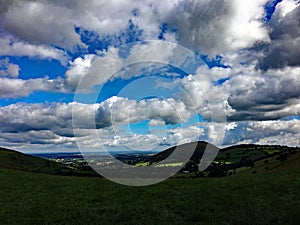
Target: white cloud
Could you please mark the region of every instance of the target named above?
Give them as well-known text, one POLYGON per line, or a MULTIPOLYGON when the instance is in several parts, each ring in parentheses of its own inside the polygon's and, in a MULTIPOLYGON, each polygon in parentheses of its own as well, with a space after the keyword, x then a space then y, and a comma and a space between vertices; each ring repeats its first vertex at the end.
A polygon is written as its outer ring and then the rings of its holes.
POLYGON ((83 77, 87 74, 89 69, 91 65, 91 62, 94 57, 94 55, 85 55, 84 58, 79 57, 77 58, 72 62, 70 62, 70 67, 66 73, 66 80, 67 84, 75 90, 78 84, 83 77))
POLYGON ((186 121, 190 118, 191 114, 186 108, 182 102, 178 102, 171 98, 162 100, 158 99, 141 100, 141 101, 130 100, 126 98, 114 96, 101 103, 100 103, 97 116, 97 127, 101 128, 105 127, 114 126, 122 124, 127 124, 137 122, 144 120, 148 120, 160 118, 162 120, 167 124, 179 124, 186 121))
POLYGON ((2 16, 4 20, 4 26, 6 30, 25 41, 35 44, 56 45, 70 50, 81 43, 79 35, 76 34, 74 28, 76 21, 72 10, 65 7, 58 6, 45 1, 19 1, 14 4, 10 5, 6 13, 2 16))
POLYGON ((225 144, 233 144, 250 143, 261 144, 280 145, 299 146, 300 142, 299 138, 300 128, 300 120, 293 119, 295 120, 284 121, 282 120, 258 121, 238 122, 235 127, 235 128, 230 130, 227 134, 225 144))
POLYGON ((245 1, 231 0, 233 1, 217 0, 198 1, 190 0, 186 1, 178 0, 166 1, 150 0, 142 1, 130 0, 126 1, 115 0, 111 1, 90 1, 88 5, 80 1, 19 1, 14 4, 6 1, 2 9, 2 17, 4 20, 4 29, 8 32, 32 44, 42 44, 58 46, 62 48, 74 51, 78 45, 84 48, 85 46, 80 39, 79 35, 75 32, 75 26, 88 30, 93 31, 100 35, 114 34, 118 35, 126 31, 129 20, 143 31, 141 35, 143 40, 147 40, 156 39, 161 31, 160 27, 162 23, 168 23, 170 28, 164 36, 171 42, 178 38, 179 43, 194 50, 199 50, 203 53, 219 54, 224 52, 224 50, 236 50, 251 47, 256 41, 268 41, 268 31, 263 25, 261 21, 264 15, 264 5, 268 0, 245 1), (177 34, 172 33, 171 29, 177 29, 177 34))
POLYGON ((36 91, 58 92, 65 92, 67 91, 64 86, 64 80, 60 78, 55 79, 51 80, 47 77, 43 78, 31 79, 27 80, 19 79, 13 79, 4 77, 0 77, 0 98, 9 98, 26 97, 32 93, 36 91))
POLYGON ((237 0, 233 0, 232 3, 233 13, 229 20, 229 24, 227 26, 225 34, 225 39, 224 44, 230 46, 229 48, 235 50, 252 47, 256 42, 262 42, 260 41, 269 42, 268 30, 266 26, 261 21, 265 14, 264 10, 264 6, 267 2, 267 0, 255 0, 257 1, 249 0, 242 0, 244 1, 237 0))
POLYGON ((72 65, 66 73, 66 79, 67 83, 71 88, 75 90, 80 82, 79 89, 85 89, 90 90, 93 86, 98 84, 102 84, 109 80, 114 73, 121 69, 124 65, 123 60, 119 57, 118 53, 118 49, 111 47, 107 52, 103 52, 103 56, 93 55, 85 55, 84 58, 78 57, 74 61, 70 63, 72 65))
MULTIPOLYGON (((178 82, 181 92, 177 94, 175 98, 184 102, 188 110, 196 112, 200 114, 205 119, 211 120, 217 122, 226 122, 226 116, 232 113, 233 111, 227 101, 229 94, 225 88, 221 85, 214 84, 215 80, 214 75, 216 71, 217 74, 221 73, 217 70, 213 71, 208 70, 203 67, 199 67, 195 75, 190 75, 182 79, 178 82)), ((223 75, 225 78, 227 75, 227 69, 224 69, 225 73, 223 75)))
POLYGON ((9 59, 10 58, 4 58, 0 60, 0 76, 9 77, 18 77, 20 69, 18 65, 10 62, 9 59))
POLYGON ((187 1, 182 1, 168 16, 168 23, 173 27, 177 29, 179 39, 178 42, 183 45, 194 50, 198 50, 203 54, 208 54, 213 55, 222 54, 228 51, 234 51, 252 46, 257 42, 262 41, 269 42, 268 31, 261 21, 264 16, 264 5, 268 0, 260 0, 254 1, 250 0, 244 1, 233 0, 231 1, 215 0, 199 1, 189 0, 187 1))
POLYGON ((37 131, 49 130, 54 132, 55 134, 68 137, 73 136, 72 114, 72 110, 76 111, 77 119, 81 121, 77 125, 77 129, 90 129, 94 127, 93 125, 95 120, 94 115, 99 106, 98 104, 82 104, 74 102, 72 103, 33 104, 19 103, 3 107, 0 107, 0 121, 2 125, 0 129, 2 133, 9 132, 16 133, 20 132, 37 131))
POLYGON ((199 139, 204 133, 205 132, 203 128, 200 128, 196 126, 190 126, 186 128, 178 128, 167 130, 167 133, 163 140, 162 144, 164 145, 168 145, 172 146, 180 144, 188 143, 199 140, 199 139))
POLYGON ((69 150, 76 150, 76 141, 88 149, 97 150, 104 146, 110 148, 116 147, 118 149, 130 148, 137 150, 151 150, 154 148, 164 149, 171 145, 180 144, 198 140, 207 140, 221 146, 223 134, 226 132, 224 143, 226 145, 246 142, 250 143, 271 144, 299 145, 300 121, 296 120, 285 121, 281 120, 275 121, 256 121, 225 123, 202 123, 180 128, 169 129, 162 133, 136 134, 117 126, 97 130, 98 136, 94 136, 93 126, 95 114, 98 112, 99 104, 59 103, 47 105, 41 104, 21 104, 19 103, 0 108, 0 143, 2 146, 13 147, 17 149, 29 150, 41 148, 45 150, 57 149, 58 144, 60 149, 69 150), (76 136, 74 136, 72 122, 72 110, 74 110, 80 121, 75 128, 76 136))
MULTIPOLYGON (((182 45, 195 51, 212 56, 219 54, 224 55, 223 59, 230 67, 209 69, 200 66, 195 74, 191 74, 182 79, 177 78, 172 85, 180 87, 182 92, 166 100, 154 99, 138 101, 117 97, 110 98, 99 104, 88 105, 76 103, 43 105, 37 104, 18 104, 0 108, 0 143, 22 143, 26 146, 40 143, 50 147, 57 144, 73 147, 76 140, 96 149, 100 145, 91 138, 90 128, 92 128, 95 113, 97 126, 103 128, 98 131, 106 146, 119 146, 123 144, 133 147, 143 143, 147 146, 154 144, 176 144, 197 140, 196 133, 218 140, 220 132, 225 129, 228 134, 228 143, 242 143, 246 141, 256 143, 279 143, 295 145, 299 142, 299 121, 272 121, 300 114, 299 52, 299 5, 297 1, 285 0, 278 4, 274 14, 268 23, 263 22, 265 0, 230 0, 207 0, 203 1, 189 0, 156 1, 152 0, 140 1, 134 0, 92 1, 88 2, 68 0, 64 1, 50 1, 1 1, 0 12, 1 19, 0 56, 26 56, 44 59, 56 59, 66 66, 68 59, 67 52, 75 53, 79 48, 84 51, 86 47, 75 30, 75 26, 94 32, 101 37, 108 35, 119 35, 127 31, 129 20, 142 31, 140 38, 144 40, 158 39, 161 23, 167 23, 168 28, 164 36, 168 40, 182 45), (170 130, 162 141, 158 134, 133 135, 121 130, 116 134, 111 127, 112 123, 119 125, 150 119, 149 126, 159 126, 187 121, 194 112, 200 113, 205 118, 217 122, 204 127, 191 126, 187 128, 170 130), (80 137, 73 137, 72 124, 72 107, 79 118, 78 122, 80 137), (254 121, 226 123, 226 115, 232 121, 254 120, 254 121), (219 86, 215 81, 226 78, 219 86)), ((123 49, 110 46, 107 51, 84 55, 72 60, 64 78, 51 79, 43 78, 25 80, 17 79, 20 67, 4 59, 0 63, 0 98, 14 98, 27 96, 35 91, 60 92, 74 90, 82 79, 81 88, 89 90, 94 86, 115 78, 129 79, 142 74, 147 75, 143 69, 148 61, 149 74, 166 62, 178 66, 192 67, 193 56, 183 53, 177 45, 158 41, 133 43, 123 49), (142 63, 127 67, 125 66, 138 62, 142 63), (114 77, 110 76, 122 68, 114 77)), ((127 43, 121 35, 118 44, 127 43)))
POLYGON ((25 56, 43 59, 55 59, 59 61, 63 64, 66 64, 68 58, 65 52, 61 50, 45 45, 34 45, 27 42, 16 39, 14 37, 5 35, 7 36, 4 36, 0 37, 0 45, 1 47, 0 52, 0 56, 25 56))
POLYGON ((291 0, 285 0, 278 4, 274 13, 269 23, 270 29, 270 34, 271 42, 267 45, 263 45, 260 50, 263 52, 263 58, 262 56, 258 63, 258 68, 263 70, 274 69, 280 69, 288 66, 291 67, 296 67, 300 66, 300 32, 299 25, 300 9, 300 5, 299 1, 291 0))
MULTIPOLYGON (((112 80, 116 78, 129 79, 133 77, 139 76, 143 73, 142 70, 147 65, 148 68, 165 66, 168 63, 181 63, 190 55, 183 51, 184 54, 178 54, 178 58, 173 54, 177 47, 175 44, 161 41, 151 41, 144 43, 137 43, 129 48, 125 48, 129 52, 127 57, 123 58, 119 56, 120 49, 111 47, 107 51, 99 52, 100 55, 85 55, 83 58, 79 57, 69 64, 72 64, 66 74, 66 80, 68 85, 75 89, 81 81, 79 89, 90 89, 95 85, 104 83, 109 80, 112 80)), ((177 49, 178 51, 182 51, 182 49, 177 49)))
POLYGON ((279 18, 283 18, 289 13, 298 7, 298 5, 297 1, 293 0, 283 0, 281 3, 280 1, 276 7, 275 17, 278 16, 279 18))
POLYGON ((154 118, 156 119, 151 119, 149 122, 149 126, 164 126, 165 124, 165 123, 162 119, 154 118))
POLYGON ((161 15, 167 13, 173 6, 176 1, 168 1, 168 3, 159 1, 138 1, 134 0, 128 1, 112 0, 114 1, 91 1, 87 4, 81 1, 19 1, 14 4, 9 3, 5 3, 6 9, 1 12, 5 22, 4 26, 7 31, 31 43, 41 44, 54 45, 70 50, 75 50, 76 45, 84 46, 79 36, 75 31, 75 26, 90 30, 102 35, 113 34, 118 34, 126 30, 130 19, 143 30, 143 35, 145 39, 152 39, 157 37, 160 31, 160 19, 161 15), (138 12, 140 18, 136 18, 133 14, 133 9, 138 12))
POLYGON ((288 116, 299 115, 295 103, 299 101, 300 95, 300 83, 297 74, 299 74, 300 68, 294 68, 287 67, 282 70, 270 70, 266 73, 254 70, 248 74, 242 72, 238 75, 232 76, 232 78, 228 81, 224 85, 230 94, 228 100, 231 107, 237 111, 231 115, 231 120, 257 120, 276 119, 288 116))

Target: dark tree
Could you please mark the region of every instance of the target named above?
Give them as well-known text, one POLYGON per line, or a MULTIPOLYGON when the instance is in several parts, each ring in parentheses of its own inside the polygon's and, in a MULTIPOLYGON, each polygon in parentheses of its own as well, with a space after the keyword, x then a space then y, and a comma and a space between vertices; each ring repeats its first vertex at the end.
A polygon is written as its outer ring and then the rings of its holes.
POLYGON ((186 164, 182 170, 182 171, 197 172, 199 171, 199 167, 197 163, 195 161, 191 160, 189 160, 186 164))
POLYGON ((288 154, 286 153, 282 154, 281 154, 275 158, 277 159, 275 160, 278 160, 282 162, 286 161, 288 157, 288 154))
POLYGON ((226 158, 229 159, 230 159, 231 153, 229 152, 226 153, 226 158))
POLYGON ((244 157, 243 156, 240 162, 240 165, 247 167, 249 167, 253 168, 254 166, 254 161, 251 159, 244 157))
POLYGON ((208 177, 222 177, 226 176, 227 172, 228 171, 221 166, 217 166, 219 165, 215 166, 213 166, 215 167, 211 169, 208 175, 208 177))

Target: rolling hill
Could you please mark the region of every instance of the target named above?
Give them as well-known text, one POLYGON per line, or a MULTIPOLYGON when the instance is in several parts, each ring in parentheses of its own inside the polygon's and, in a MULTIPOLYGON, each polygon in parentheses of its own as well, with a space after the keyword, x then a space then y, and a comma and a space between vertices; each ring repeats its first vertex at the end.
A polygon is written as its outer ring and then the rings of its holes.
POLYGON ((45 159, 36 157, 18 152, 16 151, 3 148, 0 148, 0 168, 16 170, 27 172, 31 172, 48 174, 59 175, 64 175, 87 176, 98 176, 93 170, 88 171, 83 171, 72 169, 74 168, 67 167, 59 163, 45 159))
MULTIPOLYGON (((92 224, 168 224, 231 225, 299 225, 300 203, 299 189, 300 185, 300 151, 291 152, 284 161, 276 159, 282 152, 274 153, 271 147, 263 147, 271 156, 266 159, 260 159, 255 162, 254 168, 248 167, 240 168, 235 175, 221 178, 197 179, 189 177, 177 177, 154 185, 143 187, 122 186, 104 179, 97 179, 89 177, 61 176, 54 176, 56 169, 67 169, 60 164, 6 149, 0 149, 0 224, 20 225, 35 224, 64 224, 69 225, 92 224), (254 175, 253 170, 258 170, 254 175), (264 168, 268 166, 268 171, 264 168)), ((237 162, 237 157, 246 155, 253 156, 244 149, 251 149, 251 146, 239 146, 231 149, 220 150, 219 161, 232 159, 237 162)), ((193 161, 199 159, 207 143, 200 142, 196 144, 196 153, 192 156, 193 161)), ((172 153, 170 149, 150 158, 153 164, 172 153)), ((187 144, 182 146, 182 151, 187 147, 195 146, 187 144)))
POLYGON ((245 171, 244 175, 229 176, 222 178, 197 179, 193 178, 182 178, 170 179, 155 185, 143 187, 122 186, 104 179, 98 179, 87 177, 61 176, 55 176, 47 174, 32 173, 0 168, 0 224, 20 225, 37 224, 95 225, 100 224, 106 225, 115 224, 166 224, 233 225, 299 225, 300 199, 299 193, 300 181, 299 159, 290 165, 290 159, 282 164, 284 168, 254 175, 245 171))
POLYGON ((181 160, 185 158, 185 154, 189 154, 191 155, 184 168, 180 171, 193 172, 197 172, 200 167, 201 172, 206 167, 205 176, 209 175, 212 176, 225 176, 229 174, 232 175, 249 168, 253 169, 256 165, 260 165, 264 162, 264 169, 272 171, 273 167, 279 168, 289 157, 296 155, 296 158, 299 157, 300 149, 286 146, 281 146, 245 144, 232 146, 220 149, 213 145, 206 142, 198 141, 200 142, 194 142, 172 147, 154 155, 142 161, 136 163, 136 165, 144 166, 149 165, 155 165, 165 160, 163 166, 182 166, 181 160), (167 159, 170 155, 176 153, 175 157, 170 160, 167 159), (208 159, 208 164, 207 165, 203 159, 208 159), (212 162, 213 161, 211 165, 207 166, 212 162))
MULTIPOLYGON (((169 167, 182 167, 177 175, 182 173, 204 177, 208 176, 219 177, 225 176, 247 171, 250 173, 264 172, 276 169, 283 168, 283 164, 288 168, 288 163, 283 163, 292 157, 297 162, 300 154, 299 149, 285 146, 253 145, 238 145, 220 149, 213 145, 202 141, 200 141, 172 147, 140 161, 135 162, 135 166, 143 166, 152 165, 157 166, 158 172, 167 171, 169 167), (199 170, 204 172, 199 173, 199 170), (182 164, 186 162, 184 166, 182 164)), ((83 169, 79 169, 61 164, 56 162, 24 154, 16 151, 0 148, 0 168, 12 169, 16 170, 57 175, 93 176, 100 176, 89 167, 83 169)))
POLYGON ((174 151, 178 152, 174 158, 172 159, 175 163, 185 158, 186 153, 187 154, 191 155, 190 159, 195 161, 199 163, 204 153, 205 149, 210 147, 212 149, 219 151, 219 149, 215 146, 206 142, 200 141, 196 142, 188 143, 177 146, 172 147, 156 154, 149 157, 148 159, 144 160, 144 162, 149 162, 149 164, 157 163, 165 159, 171 155, 174 151))

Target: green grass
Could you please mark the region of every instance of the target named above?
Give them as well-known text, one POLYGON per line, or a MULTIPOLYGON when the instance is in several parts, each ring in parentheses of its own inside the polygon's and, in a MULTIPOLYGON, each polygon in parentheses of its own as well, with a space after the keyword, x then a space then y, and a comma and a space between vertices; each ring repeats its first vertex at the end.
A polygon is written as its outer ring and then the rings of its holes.
POLYGON ((203 179, 187 178, 183 179, 177 178, 170 179, 160 184, 144 187, 131 187, 118 185, 101 178, 69 177, 20 172, 11 170, 0 169, 0 178, 1 182, 0 191, 0 224, 104 224, 176 224, 231 225, 266 225, 275 224, 290 225, 299 225, 300 201, 299 191, 300 185, 300 168, 293 167, 262 174, 242 176, 232 176, 224 178, 207 178, 203 179))
POLYGON ((58 174, 82 176, 94 176, 96 175, 94 171, 89 171, 77 170, 76 168, 72 168, 56 162, 24 154, 16 151, 0 148, 0 168, 12 169, 22 171, 28 172, 32 172, 48 174, 58 174))
POLYGON ((183 163, 179 163, 181 162, 177 163, 173 163, 161 164, 154 166, 157 167, 179 167, 183 165, 183 163))
POLYGON ((23 154, 19 152, 0 148, 0 167, 3 168, 12 169, 31 172, 53 173, 57 169, 63 169, 62 165, 55 162, 40 158, 34 157, 29 155, 23 154))
POLYGON ((221 178, 195 178, 188 174, 183 177, 172 178, 164 182, 155 185, 143 187, 132 187, 119 185, 98 177, 82 177, 62 176, 37 173, 33 168, 38 168, 41 172, 47 163, 46 169, 61 165, 55 163, 50 165, 45 160, 36 158, 15 152, 1 150, 0 159, 0 224, 18 225, 55 224, 73 225, 114 224, 173 224, 230 225, 298 225, 300 210, 300 152, 296 153, 288 157, 287 161, 282 163, 274 157, 268 158, 268 164, 262 160, 255 162, 254 168, 242 168, 234 175, 221 178), (257 170, 257 174, 252 174, 253 169, 257 170), (268 166, 268 171, 264 168, 268 166))
MULTIPOLYGON (((300 170, 300 152, 298 152, 292 155, 289 155, 287 161, 283 162, 281 162, 275 158, 277 158, 277 156, 270 157, 266 159, 260 160, 255 162, 253 168, 246 167, 242 167, 235 170, 237 173, 237 175, 251 175, 254 170, 258 173, 264 173, 280 171, 285 169, 294 170, 300 170)), ((229 172, 231 171, 232 172, 234 170, 229 170, 229 172)))
POLYGON ((235 149, 231 149, 226 151, 223 151, 219 152, 215 160, 220 161, 224 161, 229 160, 232 162, 238 162, 240 161, 242 157, 247 157, 247 158, 255 160, 259 158, 263 157, 267 155, 267 153, 261 150, 248 148, 250 149, 243 148, 239 148, 238 145, 235 149), (226 155, 228 153, 231 155, 226 155))

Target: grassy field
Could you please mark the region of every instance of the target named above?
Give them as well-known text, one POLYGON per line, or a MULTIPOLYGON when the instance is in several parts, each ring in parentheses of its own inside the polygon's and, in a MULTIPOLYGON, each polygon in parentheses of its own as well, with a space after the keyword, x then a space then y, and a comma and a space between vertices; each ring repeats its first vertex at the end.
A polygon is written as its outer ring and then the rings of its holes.
MULTIPOLYGON (((282 162, 276 159, 277 155, 264 159, 256 161, 254 167, 242 167, 236 170, 235 174, 220 178, 196 178, 192 173, 176 177, 155 185, 143 187, 132 187, 119 185, 99 177, 82 177, 53 175, 57 171, 74 172, 60 164, 12 151, 1 149, 0 160, 0 225, 15 225, 63 224, 67 225, 94 224, 168 224, 239 225, 300 225, 300 153, 290 154, 286 160, 282 162)), ((245 156, 243 148, 231 152, 230 159, 245 156)), ((248 152, 245 154, 257 157, 257 153, 248 152)), ((226 153, 220 157, 230 157, 226 153)))
POLYGON ((235 175, 223 178, 173 178, 156 185, 144 187, 131 187, 119 185, 100 178, 55 176, 51 175, 16 171, 7 169, 0 169, 0 178, 1 182, 0 191, 0 224, 6 225, 21 224, 85 224, 192 224, 215 225, 268 225, 272 224, 293 225, 299 225, 300 203, 300 172, 299 159, 292 163, 286 162, 280 170, 248 175, 235 175))

